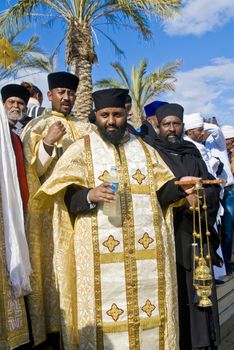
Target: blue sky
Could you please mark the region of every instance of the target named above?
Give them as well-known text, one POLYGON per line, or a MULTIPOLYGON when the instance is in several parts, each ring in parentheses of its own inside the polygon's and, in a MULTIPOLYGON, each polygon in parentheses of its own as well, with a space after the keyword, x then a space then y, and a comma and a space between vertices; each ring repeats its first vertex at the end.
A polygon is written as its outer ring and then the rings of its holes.
MULTIPOLYGON (((149 42, 145 42, 134 32, 122 29, 109 33, 125 53, 125 57, 116 56, 114 49, 102 36, 98 34, 98 40, 95 44, 99 62, 93 68, 93 80, 109 77, 115 77, 114 71, 109 63, 119 61, 129 73, 133 63, 137 66, 142 57, 149 61, 149 69, 153 70, 166 63, 171 62, 178 58, 184 62, 176 75, 177 79, 175 92, 157 96, 157 99, 183 104, 186 113, 200 112, 206 117, 216 116, 220 124, 234 124, 234 29, 234 0, 185 0, 183 9, 180 14, 170 21, 163 21, 159 19, 151 19, 151 28, 153 32, 153 37, 149 42)), ((40 47, 50 54, 62 37, 61 21, 49 27, 34 24, 31 26, 30 34, 40 34, 40 47)), ((32 81, 40 87, 45 93, 47 90, 46 73, 27 77, 27 81, 32 81)), ((64 46, 61 46, 57 61, 57 70, 65 70, 64 46)), ((0 10, 4 10, 15 2, 14 0, 1 0, 0 10)), ((43 104, 48 105, 46 96, 43 104)), ((23 80, 18 78, 17 83, 23 80)), ((0 82, 2 86, 6 82, 0 82)))

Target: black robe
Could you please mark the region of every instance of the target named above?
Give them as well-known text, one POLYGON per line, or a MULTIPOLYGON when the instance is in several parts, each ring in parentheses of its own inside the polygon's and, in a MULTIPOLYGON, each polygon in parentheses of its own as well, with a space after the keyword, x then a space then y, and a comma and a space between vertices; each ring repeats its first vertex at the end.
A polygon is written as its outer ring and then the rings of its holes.
MULTIPOLYGON (((191 213, 184 207, 174 209, 174 226, 176 250, 179 308, 180 338, 180 350, 203 349, 215 349, 220 342, 220 337, 218 315, 217 300, 215 286, 213 284, 212 297, 213 307, 203 308, 197 307, 197 297, 193 286, 192 259, 192 245, 193 219, 191 213)), ((190 142, 183 140, 177 144, 173 144, 168 142, 154 132, 150 134, 144 133, 140 133, 143 140, 157 150, 162 158, 172 171, 177 179, 183 176, 196 176, 205 179, 215 179, 208 172, 207 168, 197 148, 190 142)), ((219 243, 217 234, 213 228, 219 206, 219 195, 220 187, 216 185, 207 185, 205 187, 209 228, 211 232, 211 244, 213 261, 214 265, 219 263, 215 252, 218 247, 219 243)), ((160 198, 162 195, 159 190, 158 195, 160 202, 164 202, 160 198)))

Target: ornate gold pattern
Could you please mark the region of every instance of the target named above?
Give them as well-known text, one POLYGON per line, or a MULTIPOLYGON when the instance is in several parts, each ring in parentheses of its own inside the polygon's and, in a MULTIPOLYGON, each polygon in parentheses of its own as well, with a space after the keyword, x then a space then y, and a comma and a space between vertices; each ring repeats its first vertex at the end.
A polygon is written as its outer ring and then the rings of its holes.
POLYGON ((109 173, 106 169, 98 178, 100 181, 105 182, 106 181, 108 176, 109 176, 109 173))
MULTIPOLYGON (((97 339, 98 349, 103 349, 104 347, 102 320, 102 309, 101 286, 101 281, 100 260, 100 256, 98 234, 97 213, 92 215, 92 233, 93 241, 94 263, 94 272, 95 278, 94 280, 95 284, 94 288, 95 292, 96 318, 97 329, 96 333, 97 335, 97 339)), ((87 134, 84 138, 85 142, 86 158, 88 167, 88 171, 89 181, 91 187, 95 187, 94 173, 92 155, 90 142, 90 138, 87 134)))
MULTIPOLYGON (((61 138, 60 142, 64 151, 76 140, 84 134, 88 132, 88 123, 81 123, 73 114, 66 117, 62 114, 46 109, 42 116, 35 119, 28 123, 21 136, 23 143, 28 183, 30 196, 28 206, 28 213, 26 223, 26 230, 33 272, 31 278, 32 293, 27 297, 29 306, 29 311, 34 341, 35 345, 44 341, 47 333, 61 330, 59 300, 63 300, 57 295, 62 292, 57 287, 56 273, 53 262, 54 254, 54 238, 52 234, 52 208, 46 209, 40 207, 41 201, 35 200, 34 196, 42 184, 51 174, 57 161, 57 157, 53 159, 44 176, 38 177, 35 166, 38 150, 42 139, 46 134, 49 128, 54 122, 59 121, 63 123, 66 129, 66 134, 61 138)), ((63 307, 63 314, 71 311, 70 304, 63 307)), ((62 328, 66 328, 66 324, 62 323, 62 328)), ((62 333, 67 334, 67 329, 62 333)), ((67 285, 63 284, 65 290, 67 285)), ((70 331, 72 327, 68 327, 70 331)))
POLYGON ((155 240, 151 238, 147 232, 145 232, 142 238, 137 241, 142 245, 143 245, 143 246, 146 250, 149 246, 149 245, 155 240))
MULTIPOLYGON (((60 174, 56 171, 53 176, 57 189, 60 183, 64 183, 63 179, 64 169, 67 169, 67 182, 80 186, 95 185, 99 184, 98 175, 104 172, 106 160, 109 164, 116 164, 120 181, 119 186, 121 194, 122 224, 119 229, 112 231, 112 224, 107 218, 102 216, 102 210, 77 218, 75 225, 75 252, 81 239, 77 238, 81 232, 84 237, 88 235, 87 245, 89 249, 85 249, 85 253, 90 260, 91 269, 85 270, 80 268, 87 266, 84 260, 78 264, 76 271, 84 281, 84 285, 92 284, 88 294, 90 304, 83 304, 87 299, 78 286, 82 280, 77 278, 77 293, 73 294, 78 297, 77 313, 78 319, 83 319, 83 323, 79 322, 79 338, 72 343, 80 347, 84 344, 82 327, 91 324, 93 330, 92 335, 87 334, 95 349, 103 350, 103 332, 127 332, 123 336, 127 339, 126 346, 129 350, 147 349, 147 343, 146 334, 140 330, 148 329, 150 334, 155 340, 155 347, 162 350, 165 342, 165 350, 178 349, 176 329, 177 321, 177 315, 172 304, 177 294, 167 291, 169 286, 176 290, 174 283, 176 276, 170 265, 169 259, 174 263, 173 251, 174 247, 171 237, 173 232, 171 226, 169 235, 154 190, 159 188, 172 177, 163 162, 154 157, 154 151, 147 146, 148 154, 154 166, 151 179, 149 178, 145 160, 145 155, 140 145, 132 136, 133 142, 120 147, 119 153, 109 145, 102 144, 102 140, 90 137, 92 154, 86 155, 83 140, 76 142, 70 149, 70 161, 74 162, 69 167, 69 161, 66 162, 66 166, 61 166, 60 174), (155 214, 160 231, 152 235, 156 242, 158 234, 161 241, 162 249, 135 249, 138 240, 144 232, 134 231, 141 222, 138 215, 141 209, 141 197, 146 201, 152 209, 153 215, 149 214, 150 226, 156 222, 151 220, 155 214), (147 184, 151 181, 150 196, 136 196, 131 193, 131 185, 129 177, 138 169, 139 158, 144 164, 141 171, 147 174, 147 184), (118 252, 100 254, 99 247, 105 251, 101 243, 107 238, 106 231, 120 241, 122 247, 118 247, 118 252), (110 291, 108 282, 112 277, 113 267, 118 273, 117 279, 125 289, 117 300, 110 298, 110 293, 117 293, 114 285, 110 291), (138 289, 139 283, 143 281, 150 282, 141 267, 150 264, 154 270, 154 286, 138 289), (125 311, 116 322, 106 314, 113 301, 125 311), (150 318, 140 309, 148 298, 157 307, 150 318), (101 162, 99 151, 107 156, 105 161, 101 162), (136 162, 132 161, 132 154, 139 155, 136 162), (137 259, 152 259, 148 262, 137 261, 137 259), (105 266, 109 260, 110 264, 122 262, 111 266, 105 266), (160 296, 167 299, 160 304, 160 296), (168 257, 164 257, 163 251, 168 252, 168 257), (161 294, 161 282, 165 288, 161 294), (79 290, 82 295, 79 302, 79 290), (158 265, 163 266, 163 271, 158 265), (141 341, 146 344, 141 346, 141 341), (167 246, 172 243, 171 247, 167 246), (172 272, 173 276, 168 273, 172 272)), ((118 346, 119 333, 107 336, 113 341, 113 347, 118 346)), ((50 191, 51 182, 47 182, 45 189, 50 191)), ((150 227, 147 231, 154 232, 150 227)), ((135 181, 131 177, 131 182, 135 181)))
MULTIPOLYGON (((117 253, 113 253, 115 252, 111 253, 104 253, 100 254, 100 263, 103 264, 115 263, 124 262, 124 253, 121 252, 117 253)), ((134 254, 135 259, 138 260, 142 260, 155 259, 157 258, 156 249, 148 249, 146 250, 136 250, 134 254)))
MULTIPOLYGON (((158 210, 159 212, 158 204, 156 200, 155 193, 156 190, 154 184, 155 183, 154 178, 153 167, 149 151, 144 142, 139 138, 139 142, 141 143, 146 155, 149 180, 151 192, 151 199, 154 215, 153 215, 155 234, 156 232, 156 240, 157 244, 156 247, 157 251, 158 281, 159 286, 158 289, 158 295, 159 313, 162 320, 166 319, 165 318, 165 302, 164 298, 165 294, 164 269, 163 264, 163 243, 161 235, 159 231, 159 225, 158 210)), ((160 334, 160 341, 159 339, 160 350, 164 350, 164 342, 165 322, 162 321, 159 334, 160 334)))
POLYGON ((137 277, 137 271, 136 260, 134 256, 135 250, 135 242, 134 219, 133 206, 131 192, 131 187, 128 169, 128 165, 124 148, 123 146, 119 146, 119 151, 123 173, 123 184, 124 182, 123 194, 121 197, 122 218, 123 222, 122 226, 123 234, 125 262, 126 286, 127 303, 128 313, 128 320, 129 342, 129 350, 134 350, 140 348, 140 341, 139 326, 136 325, 139 324, 139 309, 138 300, 137 277), (133 254, 128 254, 130 250, 133 254))
POLYGON ((147 185, 143 185, 131 184, 131 193, 134 194, 146 194, 150 195, 150 187, 147 185))
POLYGON ((110 310, 107 311, 106 314, 111 317, 112 317, 112 318, 115 322, 118 321, 119 318, 124 312, 125 311, 119 308, 118 307, 115 303, 113 303, 110 310))
POLYGON ((103 243, 103 247, 104 246, 112 253, 115 249, 120 243, 118 240, 114 240, 116 239, 112 236, 114 235, 110 235, 107 240, 106 239, 103 243))
POLYGON ((140 170, 141 169, 137 169, 135 173, 135 174, 132 175, 132 178, 138 182, 138 184, 139 184, 141 185, 143 181, 146 177, 140 170))
POLYGON ((152 313, 155 309, 156 308, 155 305, 152 304, 149 299, 147 299, 145 304, 142 308, 141 307, 142 311, 146 313, 148 317, 151 317, 152 313))
MULTIPOLYGON (((103 332, 106 333, 125 332, 129 331, 128 330, 128 322, 126 321, 119 321, 115 323, 108 322, 104 322, 103 325, 103 332)), ((159 316, 154 316, 156 317, 145 318, 141 318, 139 321, 140 328, 143 330, 150 329, 152 329, 160 326, 161 324, 161 320, 159 316)))

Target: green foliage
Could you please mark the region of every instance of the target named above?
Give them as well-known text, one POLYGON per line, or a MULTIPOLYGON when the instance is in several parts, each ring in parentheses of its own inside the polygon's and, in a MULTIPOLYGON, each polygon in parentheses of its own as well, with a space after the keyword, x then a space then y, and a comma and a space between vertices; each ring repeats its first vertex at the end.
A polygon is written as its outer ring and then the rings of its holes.
POLYGON ((175 62, 169 63, 162 66, 152 72, 148 72, 148 63, 146 59, 142 59, 140 62, 138 67, 132 66, 130 77, 129 78, 123 66, 118 63, 112 63, 111 65, 115 70, 119 78, 118 80, 111 78, 107 78, 100 80, 95 83, 95 87, 100 88, 110 88, 117 87, 129 89, 130 94, 132 98, 133 114, 138 116, 143 120, 144 110, 144 106, 154 100, 160 93, 168 91, 174 91, 174 84, 176 80, 175 74, 181 64, 181 60, 176 60, 175 62))
MULTIPOLYGON (((167 17, 171 17, 181 7, 181 0, 136 0, 132 1, 126 0, 102 0, 98 1, 90 0, 19 0, 10 8, 1 14, 0 19, 0 30, 7 31, 16 25, 23 25, 32 21, 48 18, 59 18, 67 22, 67 29, 74 26, 78 31, 82 32, 82 28, 86 26, 90 28, 90 35, 97 39, 97 32, 104 34, 114 46, 117 52, 121 53, 120 49, 117 45, 104 31, 100 30, 100 26, 107 25, 118 28, 123 25, 136 30, 146 39, 151 38, 150 21, 150 17, 154 16, 167 17)), ((67 40, 67 46, 75 44, 71 40, 67 40)), ((72 49, 68 51, 72 55, 72 49)), ((72 57, 67 59, 71 61, 72 57)))
POLYGON ((19 34, 29 26, 23 25, 20 27, 16 27, 16 30, 11 30, 5 33, 2 33, 2 37, 5 36, 8 41, 11 45, 14 50, 17 54, 17 59, 6 69, 3 67, 0 68, 0 76, 1 80, 6 78, 13 77, 21 70, 30 68, 37 69, 40 71, 52 71, 53 69, 51 62, 49 57, 45 55, 38 45, 39 37, 34 35, 24 44, 20 42, 16 41, 19 34))

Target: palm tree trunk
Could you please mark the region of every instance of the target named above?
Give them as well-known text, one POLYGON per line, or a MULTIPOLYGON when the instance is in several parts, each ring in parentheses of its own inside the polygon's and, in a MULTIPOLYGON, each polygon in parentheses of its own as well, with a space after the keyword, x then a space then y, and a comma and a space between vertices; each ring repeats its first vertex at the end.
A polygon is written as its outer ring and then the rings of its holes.
POLYGON ((143 117, 141 111, 141 109, 136 102, 133 101, 133 115, 134 115, 133 119, 134 127, 137 128, 141 126, 143 121, 143 117))
POLYGON ((92 69, 92 64, 87 60, 80 58, 76 58, 78 59, 74 59, 71 65, 71 69, 74 75, 75 73, 79 78, 79 83, 77 91, 76 96, 75 108, 76 114, 79 118, 87 118, 90 111, 91 111, 93 103, 92 100, 92 79, 91 75, 92 69))
POLYGON ((75 106, 76 112, 79 118, 87 118, 89 113, 92 108, 92 65, 96 59, 96 55, 94 49, 91 33, 89 25, 85 23, 81 23, 81 25, 78 21, 74 20, 68 24, 67 39, 67 46, 66 51, 67 63, 71 64, 71 68, 72 72, 78 76, 80 80, 79 85, 77 91, 77 96, 75 106))

